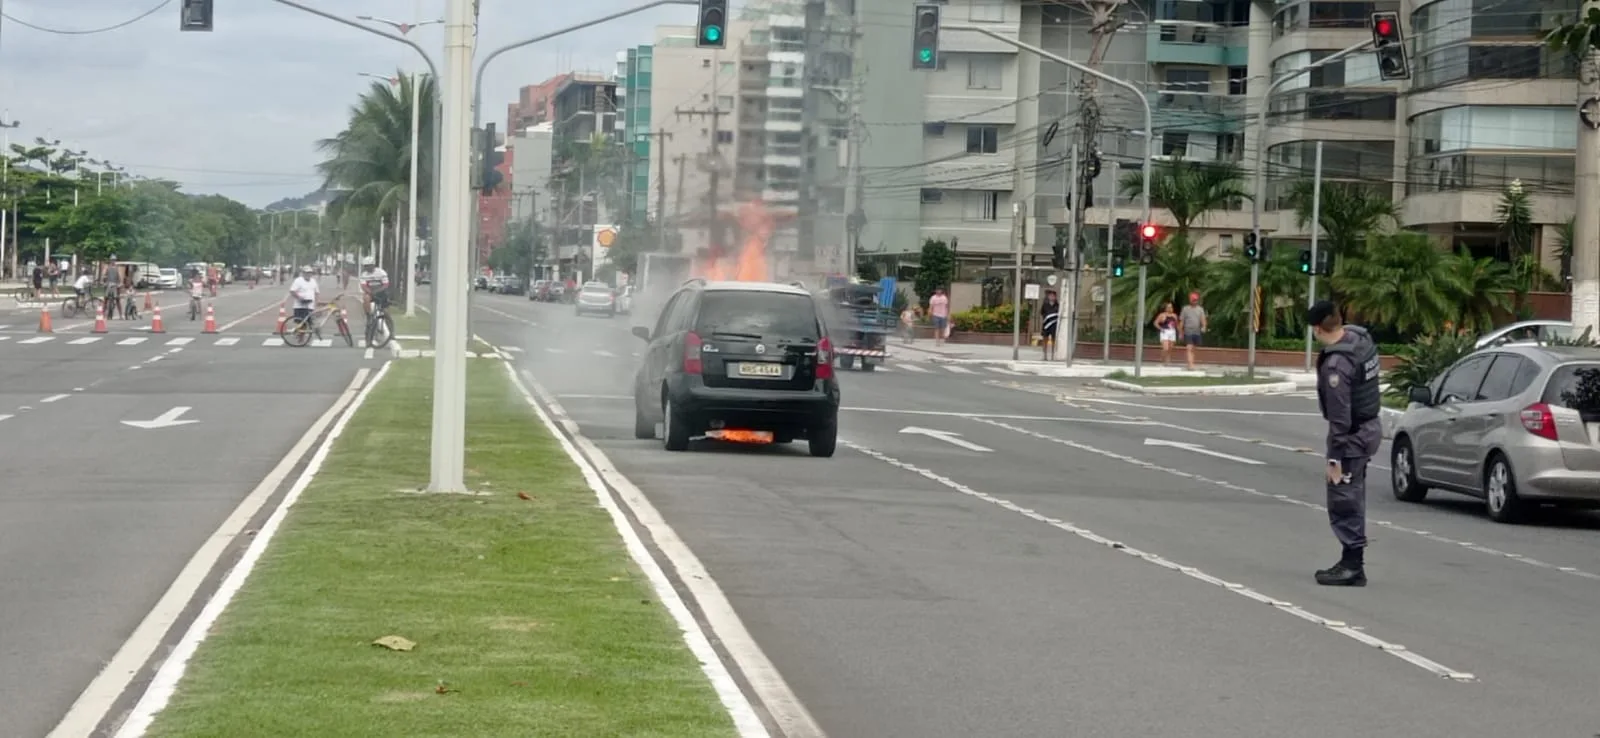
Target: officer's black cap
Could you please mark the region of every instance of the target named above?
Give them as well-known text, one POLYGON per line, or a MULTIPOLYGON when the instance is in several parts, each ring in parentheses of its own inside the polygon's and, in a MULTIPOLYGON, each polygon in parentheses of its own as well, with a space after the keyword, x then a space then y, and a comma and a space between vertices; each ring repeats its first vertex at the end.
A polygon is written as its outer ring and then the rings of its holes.
POLYGON ((1331 317, 1338 313, 1337 307, 1332 301, 1326 300, 1320 300, 1313 304, 1307 311, 1306 317, 1308 326, 1318 326, 1331 317))

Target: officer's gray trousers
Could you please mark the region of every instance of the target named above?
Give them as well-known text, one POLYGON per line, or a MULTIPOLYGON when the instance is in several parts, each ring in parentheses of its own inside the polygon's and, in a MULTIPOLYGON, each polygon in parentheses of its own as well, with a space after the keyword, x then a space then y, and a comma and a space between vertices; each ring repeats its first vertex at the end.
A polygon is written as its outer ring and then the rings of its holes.
POLYGON ((1366 479, 1369 457, 1353 457, 1342 460, 1342 470, 1347 481, 1338 484, 1328 483, 1326 489, 1326 505, 1332 530, 1342 546, 1347 549, 1364 548, 1367 544, 1365 511, 1366 495, 1366 479))

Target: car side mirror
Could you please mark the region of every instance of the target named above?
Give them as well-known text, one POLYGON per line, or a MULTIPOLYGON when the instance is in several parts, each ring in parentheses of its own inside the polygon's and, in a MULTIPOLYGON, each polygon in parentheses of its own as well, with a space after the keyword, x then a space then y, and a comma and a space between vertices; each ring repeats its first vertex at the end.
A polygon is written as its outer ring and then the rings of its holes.
POLYGON ((1425 386, 1414 386, 1409 389, 1408 398, 1409 402, 1425 405, 1431 405, 1433 399, 1431 390, 1425 386))
POLYGON ((648 341, 650 340, 650 329, 645 326, 633 326, 631 330, 633 335, 643 340, 648 341))

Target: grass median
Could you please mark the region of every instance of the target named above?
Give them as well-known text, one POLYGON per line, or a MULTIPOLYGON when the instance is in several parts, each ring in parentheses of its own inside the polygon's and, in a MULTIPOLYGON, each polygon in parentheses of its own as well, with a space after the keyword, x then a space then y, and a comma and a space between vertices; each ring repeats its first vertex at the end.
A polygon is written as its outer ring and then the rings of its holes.
POLYGON ((1287 381, 1279 377, 1265 376, 1249 377, 1243 374, 1232 374, 1197 376, 1145 376, 1135 377, 1130 373, 1119 371, 1109 374, 1106 378, 1135 384, 1146 387, 1200 387, 1233 386, 1279 383, 1287 381))
POLYGON ((431 362, 396 361, 334 445, 319 475, 303 493, 249 579, 196 653, 175 696, 148 736, 346 737, 733 736, 733 724, 674 623, 628 555, 609 517, 560 446, 513 388, 501 361, 468 362, 467 483, 487 496, 412 494, 428 480, 431 362), (391 634, 415 643, 413 650, 395 651, 373 643, 391 634))
MULTIPOLYGON (((391 312, 391 317, 394 322, 395 335, 404 349, 432 350, 431 331, 431 315, 421 310, 414 316, 405 316, 403 309, 391 312), (418 337, 406 339, 398 338, 403 336, 418 337)), ((494 346, 474 337, 468 339, 468 351, 481 354, 494 352, 494 346)))

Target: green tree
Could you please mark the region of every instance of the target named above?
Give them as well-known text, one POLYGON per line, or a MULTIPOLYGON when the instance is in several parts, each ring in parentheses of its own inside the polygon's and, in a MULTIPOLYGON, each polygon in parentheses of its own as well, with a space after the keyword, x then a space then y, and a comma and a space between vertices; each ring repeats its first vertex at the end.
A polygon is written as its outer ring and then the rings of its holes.
POLYGON ((1513 309, 1514 303, 1513 293, 1520 279, 1507 264, 1491 258, 1475 258, 1462 248, 1444 263, 1449 272, 1447 284, 1456 291, 1458 317, 1455 321, 1457 327, 1478 333, 1494 328, 1496 314, 1513 309))
POLYGON ((1373 235, 1360 256, 1338 260, 1333 281, 1345 307, 1354 318, 1371 326, 1390 326, 1402 332, 1430 332, 1439 330, 1445 323, 1460 322, 1460 302, 1465 291, 1451 262, 1457 257, 1439 250, 1429 237, 1413 232, 1373 235))
POLYGON ((926 239, 920 252, 919 265, 915 280, 915 291, 922 305, 926 307, 935 290, 947 288, 954 279, 956 270, 956 260, 954 251, 942 240, 926 239))
POLYGON ((1560 262, 1559 291, 1567 291, 1572 272, 1572 258, 1575 239, 1575 217, 1570 217, 1567 221, 1559 225, 1556 234, 1556 251, 1560 262))
MULTIPOLYGON (((1150 197, 1152 206, 1167 210, 1175 220, 1177 235, 1187 242, 1192 227, 1203 220, 1208 213, 1252 198, 1243 186, 1244 178, 1240 169, 1230 163, 1197 161, 1176 158, 1159 164, 1153 168, 1150 197)), ((1119 184, 1122 194, 1137 198, 1142 194, 1143 174, 1140 170, 1124 174, 1119 184)))
MULTIPOLYGON (((1318 249, 1326 249, 1338 259, 1359 253, 1370 237, 1398 220, 1398 209, 1392 199, 1368 185, 1350 182, 1324 181, 1321 187, 1318 220, 1322 230, 1318 249)), ((1293 208, 1298 226, 1306 229, 1312 222, 1315 185, 1310 179, 1293 182, 1286 200, 1293 208)))
POLYGON ((91 262, 104 260, 114 255, 137 256, 131 246, 131 237, 133 233, 133 214, 128 197, 113 191, 102 195, 81 198, 78 204, 53 209, 43 216, 36 227, 36 232, 53 240, 54 253, 76 255, 79 259, 91 262))
MULTIPOLYGON (((1174 231, 1158 245, 1153 263, 1147 268, 1146 319, 1151 320, 1163 302, 1172 301, 1179 305, 1185 304, 1184 296, 1191 292, 1209 293, 1215 271, 1213 262, 1204 255, 1196 252, 1192 242, 1178 231, 1174 231)), ((1127 318, 1134 318, 1137 308, 1137 291, 1120 289, 1113 293, 1113 305, 1127 318)))
MULTIPOLYGON (((1260 265, 1257 284, 1262 297, 1262 329, 1268 336, 1296 334, 1303 330, 1304 307, 1309 283, 1298 267, 1298 255, 1289 249, 1272 249, 1260 265)), ((1237 336, 1247 336, 1251 306, 1249 301, 1251 263, 1241 251, 1236 251, 1232 258, 1214 263, 1210 292, 1206 300, 1212 319, 1212 324, 1237 336)))

